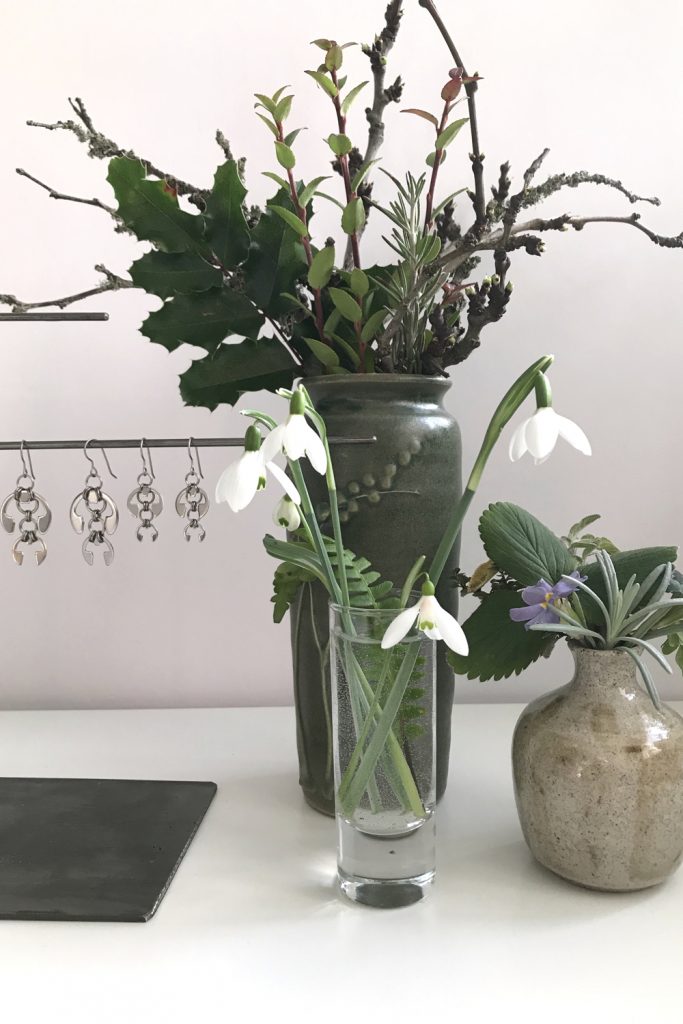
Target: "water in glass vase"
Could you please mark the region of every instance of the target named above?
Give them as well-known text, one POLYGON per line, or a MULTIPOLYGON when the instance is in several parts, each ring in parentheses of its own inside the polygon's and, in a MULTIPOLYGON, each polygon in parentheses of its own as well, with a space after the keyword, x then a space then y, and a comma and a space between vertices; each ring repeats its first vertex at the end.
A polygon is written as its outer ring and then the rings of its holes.
POLYGON ((331 647, 335 757, 335 795, 338 835, 338 874, 341 891, 352 900, 378 907, 402 907, 424 898, 430 887, 435 873, 435 692, 435 643, 413 629, 401 644, 389 651, 382 651, 380 641, 396 610, 352 609, 331 606, 331 647))

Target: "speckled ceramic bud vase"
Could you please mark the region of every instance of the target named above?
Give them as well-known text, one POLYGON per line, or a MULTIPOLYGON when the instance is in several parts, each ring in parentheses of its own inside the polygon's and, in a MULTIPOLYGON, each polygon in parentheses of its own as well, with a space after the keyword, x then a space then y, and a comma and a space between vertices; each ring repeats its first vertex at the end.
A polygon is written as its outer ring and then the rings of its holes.
POLYGON ((683 719, 670 708, 657 709, 637 681, 635 664, 624 651, 595 651, 574 646, 575 676, 567 685, 530 704, 520 716, 513 739, 513 769, 517 806, 524 837, 531 851, 542 865, 571 882, 593 889, 622 892, 643 889, 660 883, 677 868, 683 855, 683 719))
MULTIPOLYGON (((370 374, 309 379, 304 382, 319 412, 324 416, 330 437, 377 437, 374 445, 335 444, 332 453, 339 494, 340 514, 346 547, 369 560, 375 570, 400 588, 418 556, 425 553, 428 561, 436 551, 453 508, 461 495, 461 442, 458 424, 443 406, 450 380, 419 376, 370 374)), ((307 803, 325 813, 334 814, 331 698, 329 655, 328 598, 321 585, 313 584, 303 587, 291 613, 292 642, 300 781, 307 803)), ((442 650, 437 657, 437 797, 443 793, 447 778, 454 677, 442 650)), ((307 466, 303 467, 320 524, 330 523, 324 480, 307 466)), ((457 565, 457 548, 447 562, 437 594, 441 605, 457 614, 457 590, 449 578, 457 565)))

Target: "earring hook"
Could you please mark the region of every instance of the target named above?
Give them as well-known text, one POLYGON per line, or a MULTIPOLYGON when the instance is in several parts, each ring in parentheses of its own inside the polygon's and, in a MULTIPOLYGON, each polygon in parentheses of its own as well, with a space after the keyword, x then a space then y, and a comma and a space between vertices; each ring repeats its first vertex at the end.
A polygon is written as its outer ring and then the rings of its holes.
POLYGON ((143 465, 143 472, 150 477, 153 482, 155 479, 155 475, 150 448, 145 438, 141 438, 140 443, 140 454, 143 465), (145 448, 147 454, 145 457, 145 448))
MULTIPOLYGON (((90 439, 85 442, 83 452, 86 458, 90 463, 92 472, 96 475, 99 475, 92 456, 88 452, 88 446, 96 439, 90 439)), ((101 451, 108 470, 110 474, 114 479, 118 479, 117 475, 114 473, 109 461, 105 448, 101 446, 100 449, 101 451)))
POLYGON ((24 472, 23 475, 26 476, 35 481, 35 477, 30 450, 24 439, 22 439, 20 449, 20 455, 22 463, 22 467, 24 472), (26 458, 28 461, 28 468, 27 465, 26 458))
POLYGON ((188 438, 188 454, 191 468, 191 472, 195 473, 195 467, 192 452, 192 447, 194 447, 194 451, 197 463, 199 479, 204 479, 204 476, 197 446, 192 437, 188 438))

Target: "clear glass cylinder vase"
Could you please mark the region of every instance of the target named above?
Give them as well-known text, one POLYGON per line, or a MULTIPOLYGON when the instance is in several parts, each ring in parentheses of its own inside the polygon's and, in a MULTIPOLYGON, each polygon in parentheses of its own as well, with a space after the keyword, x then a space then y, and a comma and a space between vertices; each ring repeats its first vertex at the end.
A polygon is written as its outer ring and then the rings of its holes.
POLYGON ((381 649, 381 639, 398 611, 350 608, 330 605, 330 649, 333 696, 333 721, 335 776, 335 802, 338 837, 338 874, 341 891, 354 901, 380 907, 404 906, 424 898, 435 875, 435 710, 436 644, 413 626, 401 643, 387 651, 381 649))

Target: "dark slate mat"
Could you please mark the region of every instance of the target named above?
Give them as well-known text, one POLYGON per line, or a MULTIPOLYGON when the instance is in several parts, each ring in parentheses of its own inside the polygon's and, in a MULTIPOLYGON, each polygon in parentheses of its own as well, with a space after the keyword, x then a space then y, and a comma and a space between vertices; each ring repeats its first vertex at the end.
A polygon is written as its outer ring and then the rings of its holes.
POLYGON ((216 784, 207 782, 0 778, 0 919, 145 922, 154 915, 216 792, 216 784))

